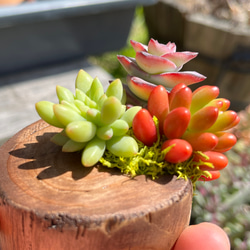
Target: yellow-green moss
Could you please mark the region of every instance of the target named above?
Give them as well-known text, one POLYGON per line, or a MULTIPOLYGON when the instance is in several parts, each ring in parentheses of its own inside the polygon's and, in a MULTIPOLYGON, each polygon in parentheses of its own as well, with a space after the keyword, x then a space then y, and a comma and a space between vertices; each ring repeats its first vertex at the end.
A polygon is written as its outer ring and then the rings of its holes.
MULTIPOLYGON (((199 166, 206 165, 212 168, 214 166, 210 163, 204 162, 200 160, 199 162, 194 162, 192 157, 186 161, 176 164, 170 163, 164 160, 165 154, 174 146, 171 146, 162 151, 161 148, 163 141, 164 143, 165 138, 159 136, 158 121, 154 118, 157 127, 158 135, 158 140, 150 147, 146 146, 134 137, 132 129, 128 133, 135 138, 138 142, 139 150, 135 156, 127 158, 125 157, 118 157, 106 150, 103 156, 100 161, 103 165, 109 168, 119 168, 122 173, 131 176, 132 178, 138 175, 145 175, 150 176, 154 179, 161 175, 168 174, 177 175, 177 178, 182 178, 186 180, 190 179, 192 183, 195 190, 195 182, 202 176, 211 177, 211 175, 208 171, 204 171, 200 170, 199 166)), ((198 151, 193 154, 202 154, 206 159, 207 156, 198 151)))

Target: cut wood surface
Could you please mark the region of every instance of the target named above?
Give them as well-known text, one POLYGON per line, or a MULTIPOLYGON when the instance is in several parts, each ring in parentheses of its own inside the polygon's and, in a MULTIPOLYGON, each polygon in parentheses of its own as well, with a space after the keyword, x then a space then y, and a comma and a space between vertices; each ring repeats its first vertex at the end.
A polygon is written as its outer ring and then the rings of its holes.
POLYGON ((144 176, 139 176, 133 179, 121 174, 117 169, 108 169, 101 166, 86 168, 81 165, 80 153, 62 153, 60 147, 50 142, 50 138, 60 130, 42 121, 38 121, 19 132, 0 148, 0 249, 5 250, 73 249, 170 249, 182 231, 189 223, 192 199, 192 186, 190 182, 181 179, 177 180, 176 176, 162 176, 155 180, 144 176))

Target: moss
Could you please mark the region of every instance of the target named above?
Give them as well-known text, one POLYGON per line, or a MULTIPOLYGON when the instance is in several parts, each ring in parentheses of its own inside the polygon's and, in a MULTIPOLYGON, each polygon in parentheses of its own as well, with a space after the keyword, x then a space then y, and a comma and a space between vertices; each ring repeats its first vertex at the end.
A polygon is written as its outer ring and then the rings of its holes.
POLYGON ((137 140, 133 133, 132 129, 129 130, 129 134, 134 137, 137 142, 139 147, 139 151, 135 156, 131 157, 118 157, 106 150, 103 156, 100 160, 103 166, 110 168, 116 168, 120 169, 121 173, 128 175, 132 178, 138 175, 144 175, 151 176, 153 180, 161 175, 168 174, 177 175, 177 179, 182 178, 186 180, 190 179, 192 182, 194 190, 195 188, 195 184, 202 176, 211 177, 211 174, 207 171, 203 171, 198 167, 202 165, 206 165, 212 168, 214 167, 213 164, 201 161, 197 162, 193 161, 194 154, 202 154, 206 158, 208 157, 199 151, 194 152, 191 158, 186 161, 176 164, 170 163, 164 160, 165 154, 170 151, 173 145, 167 148, 162 151, 161 149, 162 145, 166 138, 160 136, 159 132, 158 123, 157 119, 154 117, 158 132, 158 140, 150 147, 144 145, 144 144, 137 140))

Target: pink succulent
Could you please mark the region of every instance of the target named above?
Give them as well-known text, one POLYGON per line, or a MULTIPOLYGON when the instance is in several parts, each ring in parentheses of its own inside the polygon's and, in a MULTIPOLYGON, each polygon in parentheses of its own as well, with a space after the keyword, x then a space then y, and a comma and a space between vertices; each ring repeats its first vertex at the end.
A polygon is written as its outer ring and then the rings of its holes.
POLYGON ((130 42, 136 53, 135 58, 128 57, 126 56, 118 55, 118 59, 124 68, 130 76, 128 86, 133 93, 135 88, 137 92, 133 94, 137 95, 140 91, 142 96, 148 96, 148 93, 142 94, 146 90, 152 89, 152 84, 157 85, 162 85, 167 88, 172 88, 179 83, 183 83, 187 85, 203 81, 206 77, 194 71, 180 71, 184 64, 196 57, 199 53, 186 51, 180 52, 176 52, 176 47, 175 43, 168 42, 167 44, 162 44, 157 41, 151 38, 147 46, 143 44, 132 40, 130 42), (150 88, 145 88, 146 84, 150 84, 150 88), (136 77, 136 80, 133 80, 133 77, 136 77))

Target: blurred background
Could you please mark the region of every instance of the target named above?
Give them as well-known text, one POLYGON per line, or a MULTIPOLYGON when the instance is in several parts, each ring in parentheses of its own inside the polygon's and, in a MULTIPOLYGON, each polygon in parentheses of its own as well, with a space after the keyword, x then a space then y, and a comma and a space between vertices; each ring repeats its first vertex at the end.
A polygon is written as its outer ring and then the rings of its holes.
MULTIPOLYGON (((117 54, 134 56, 135 52, 130 45, 130 39, 146 44, 151 37, 163 43, 170 41, 176 43, 178 52, 186 50, 199 52, 198 57, 186 64, 182 70, 194 70, 208 77, 202 84, 218 85, 221 91, 219 96, 230 99, 231 103, 230 109, 237 110, 241 118, 241 123, 233 130, 239 140, 234 148, 226 153, 229 160, 229 166, 221 172, 221 179, 211 182, 199 183, 194 196, 191 223, 194 224, 205 221, 213 222, 220 226, 228 233, 233 250, 246 250, 250 248, 250 105, 250 0, 148 0, 92 1, 76 0, 72 1, 58 0, 33 0, 27 1, 15 0, 0 0, 0 145, 16 132, 39 118, 36 114, 34 107, 35 102, 46 99, 53 101, 55 94, 55 85, 59 84, 70 89, 77 73, 80 68, 84 69, 94 77, 98 76, 105 85, 110 79, 119 78, 123 80, 127 74, 117 60, 117 54)), ((192 89, 198 88, 199 84, 193 84, 192 89)))

